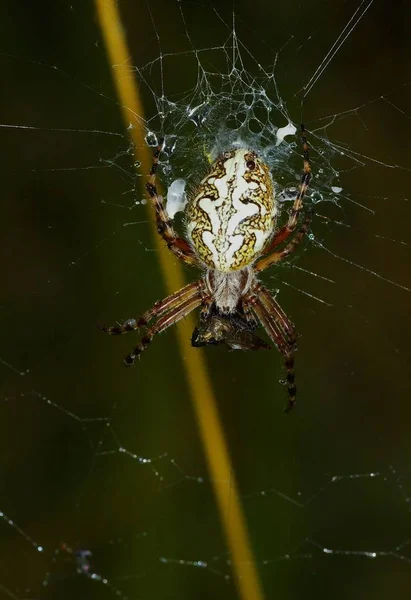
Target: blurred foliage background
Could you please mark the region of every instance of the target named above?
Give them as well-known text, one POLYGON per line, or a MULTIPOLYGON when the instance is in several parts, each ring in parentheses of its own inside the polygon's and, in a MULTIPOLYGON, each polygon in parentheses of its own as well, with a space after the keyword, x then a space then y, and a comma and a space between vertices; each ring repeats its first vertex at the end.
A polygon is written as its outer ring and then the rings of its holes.
MULTIPOLYGON (((145 208, 129 149, 92 1, 24 5, 6 2, 0 7, 0 59, 3 88, 0 135, 2 150, 2 202, 1 385, 0 490, 0 598, 54 599, 127 597, 132 598, 238 598, 187 387, 184 366, 172 329, 157 339, 134 369, 124 370, 121 359, 138 340, 133 334, 116 340, 102 335, 96 327, 141 314, 165 293, 145 208), (93 555, 82 563, 74 555, 81 548, 93 555)), ((327 225, 318 217, 312 230, 330 251, 309 244, 294 267, 264 274, 263 279, 272 289, 280 288, 279 301, 301 333, 296 363, 299 405, 291 415, 283 415, 282 358, 275 352, 240 353, 218 347, 207 349, 206 355, 266 598, 390 598, 408 591, 411 579, 410 466, 410 292, 394 284, 410 288, 410 206, 408 189, 410 124, 409 17, 404 4, 375 1, 303 103, 303 116, 308 130, 319 126, 321 118, 359 107, 348 119, 337 119, 327 130, 331 140, 356 152, 364 165, 341 174, 342 185, 351 198, 334 217, 343 223, 327 225)), ((306 84, 358 6, 355 2, 274 4, 263 0, 251 3, 238 0, 235 7, 239 37, 258 62, 270 64, 281 47, 276 68, 278 88, 295 123, 301 120, 300 98, 294 95, 306 84)), ((180 12, 181 6, 195 49, 224 44, 220 18, 208 3, 163 1, 146 3, 119 1, 130 49, 130 65, 145 65, 159 56, 158 35, 163 53, 187 50, 180 12)), ((182 68, 163 74, 167 91, 183 92, 191 75, 182 68)), ((218 14, 231 21, 232 5, 215 1, 218 14)), ((156 111, 151 98, 142 88, 148 118, 156 111)), ((198 274, 186 269, 187 282, 198 274)))

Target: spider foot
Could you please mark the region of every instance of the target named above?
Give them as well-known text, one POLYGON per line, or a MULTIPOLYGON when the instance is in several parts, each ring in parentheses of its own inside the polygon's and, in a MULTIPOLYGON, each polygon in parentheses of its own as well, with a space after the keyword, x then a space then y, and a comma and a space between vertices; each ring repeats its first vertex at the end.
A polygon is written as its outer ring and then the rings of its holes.
POLYGON ((118 335, 122 333, 120 326, 118 325, 110 327, 99 325, 98 326, 98 327, 101 331, 110 335, 118 335))
POLYGON ((285 367, 287 372, 287 376, 286 380, 288 395, 288 400, 287 405, 283 412, 287 413, 290 412, 295 405, 296 401, 296 395, 297 389, 295 384, 294 363, 294 358, 291 354, 286 357, 285 363, 285 367))
POLYGON ((137 323, 136 319, 127 319, 124 323, 114 326, 110 327, 102 326, 98 326, 100 330, 110 335, 121 335, 132 331, 136 331, 139 327, 139 323, 137 323))
POLYGON ((134 364, 136 359, 136 355, 132 353, 131 353, 124 358, 124 365, 127 367, 129 367, 133 365, 134 364))

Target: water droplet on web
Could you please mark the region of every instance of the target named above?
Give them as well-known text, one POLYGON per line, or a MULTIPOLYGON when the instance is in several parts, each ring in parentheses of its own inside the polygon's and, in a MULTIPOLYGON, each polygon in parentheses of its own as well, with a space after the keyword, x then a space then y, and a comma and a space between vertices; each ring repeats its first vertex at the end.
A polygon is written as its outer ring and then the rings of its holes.
POLYGON ((129 326, 134 328, 136 325, 136 320, 132 318, 131 318, 127 320, 126 320, 124 324, 125 325, 129 326))
POLYGON ((158 146, 158 139, 155 133, 151 131, 148 131, 145 137, 145 141, 147 145, 151 147, 155 147, 158 146))
POLYGON ((298 188, 295 186, 289 185, 291 186, 287 186, 279 195, 278 198, 279 202, 295 201, 294 200, 298 192, 298 188))
POLYGON ((186 181, 180 178, 175 180, 174 180, 168 189, 167 194, 167 210, 170 218, 173 219, 176 213, 184 211, 187 200, 185 193, 186 181))
POLYGON ((322 193, 316 190, 310 194, 310 200, 314 203, 318 203, 323 201, 324 199, 322 193))
POLYGON ((283 142, 285 137, 289 135, 293 135, 295 134, 297 130, 295 126, 291 123, 290 123, 284 127, 279 128, 276 133, 277 140, 276 142, 276 146, 278 146, 283 142))
POLYGON ((198 127, 202 126, 205 122, 211 109, 211 105, 204 101, 198 105, 193 108, 187 107, 187 115, 190 121, 191 121, 198 127))

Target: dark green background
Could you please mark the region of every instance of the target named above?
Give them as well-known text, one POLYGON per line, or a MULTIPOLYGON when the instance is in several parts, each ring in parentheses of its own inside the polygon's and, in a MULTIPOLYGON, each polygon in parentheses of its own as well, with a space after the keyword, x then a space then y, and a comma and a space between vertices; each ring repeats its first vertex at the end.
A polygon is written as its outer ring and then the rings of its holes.
MULTIPOLYGON (((0 9, 1 123, 33 126, 39 130, 0 128, 2 241, 0 437, 0 508, 24 533, 0 519, 0 598, 75 599, 115 597, 114 589, 78 574, 70 553, 53 554, 61 543, 93 551, 91 571, 107 578, 125 597, 153 599, 237 598, 216 508, 174 332, 160 336, 134 369, 123 370, 122 358, 137 340, 132 335, 119 339, 104 337, 95 326, 138 315, 165 293, 144 206, 132 204, 142 197, 133 170, 126 137, 60 131, 65 128, 125 133, 92 2, 52 3, 3 3, 0 9), (208 562, 209 568, 161 562, 161 558, 208 562), (151 458, 161 478, 131 454, 151 458), (38 553, 26 536, 45 548, 38 553)), ((239 486, 255 554, 267 598, 385 599, 407 596, 411 584, 410 457, 410 293, 310 245, 297 265, 333 280, 334 284, 290 268, 263 274, 266 284, 281 289, 279 300, 302 334, 297 355, 298 409, 285 417, 281 357, 276 353, 230 353, 224 348, 208 348, 206 355, 239 486), (331 308, 278 282, 271 275, 327 301, 331 308), (356 553, 377 552, 374 560, 356 553)), ((405 4, 376 0, 305 101, 302 114, 309 130, 320 126, 319 118, 362 106, 357 112, 326 129, 331 141, 375 160, 341 175, 344 191, 375 214, 347 201, 334 216, 345 224, 325 226, 317 217, 312 231, 333 253, 410 288, 410 114, 409 23, 405 4)), ((262 1, 236 3, 239 33, 249 50, 265 65, 292 35, 277 63, 277 82, 295 123, 302 117, 295 93, 305 85, 357 7, 356 2, 273 3, 262 1)), ((145 3, 120 1, 133 64, 142 65, 159 56, 156 38, 145 3)), ((215 13, 205 3, 181 2, 195 48, 219 46, 226 40, 215 13)), ((149 2, 164 53, 188 48, 176 2, 149 2)), ((186 91, 188 74, 179 69, 165 74, 166 90, 186 91)), ((228 3, 214 2, 221 15, 230 19, 228 3)), ((146 95, 148 115, 154 109, 146 95)))

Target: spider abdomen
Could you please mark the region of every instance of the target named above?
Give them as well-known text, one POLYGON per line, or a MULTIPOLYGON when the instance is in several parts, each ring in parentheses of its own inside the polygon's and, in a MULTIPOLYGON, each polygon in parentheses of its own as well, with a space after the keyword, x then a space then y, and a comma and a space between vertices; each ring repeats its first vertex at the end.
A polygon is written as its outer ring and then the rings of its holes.
POLYGON ((225 153, 213 163, 208 174, 201 182, 196 192, 189 201, 186 210, 188 234, 199 258, 210 268, 223 272, 228 272, 242 269, 251 263, 262 251, 275 228, 276 206, 271 176, 267 165, 257 157, 255 153, 246 149, 238 149, 225 153))

